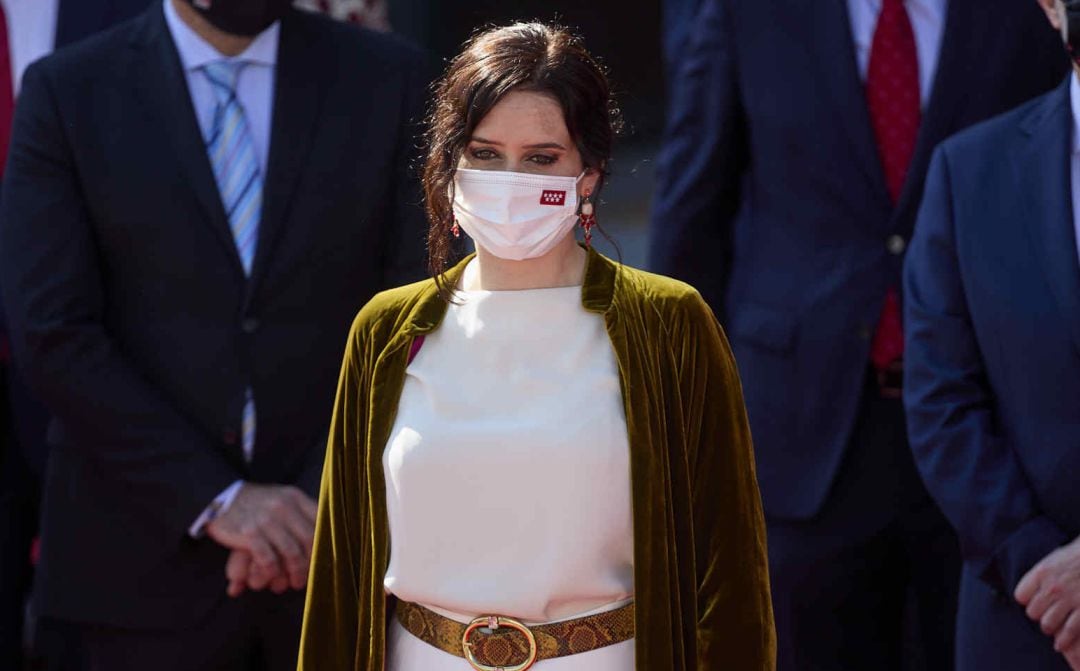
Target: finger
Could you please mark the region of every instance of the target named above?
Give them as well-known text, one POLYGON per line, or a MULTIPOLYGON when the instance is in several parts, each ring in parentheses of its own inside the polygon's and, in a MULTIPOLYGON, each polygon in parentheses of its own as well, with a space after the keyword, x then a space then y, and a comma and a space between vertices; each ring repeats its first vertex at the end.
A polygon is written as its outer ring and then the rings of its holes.
POLYGON ((302 552, 301 546, 284 527, 276 524, 271 524, 264 528, 264 532, 272 545, 275 551, 282 561, 290 583, 294 581, 295 576, 306 573, 308 562, 306 557, 302 552))
POLYGON ((1073 649, 1065 653, 1065 657, 1072 671, 1080 671, 1080 649, 1073 649))
POLYGON ((1073 610, 1068 616, 1056 634, 1054 641, 1054 649, 1059 652, 1068 651, 1072 649, 1074 653, 1080 654, 1080 620, 1080 610, 1073 610))
POLYGON ((257 569, 260 574, 270 577, 280 571, 278 557, 271 544, 263 535, 259 529, 245 533, 245 541, 252 558, 252 568, 257 569))
POLYGON ((312 522, 300 508, 297 503, 282 510, 281 519, 288 531, 300 546, 305 560, 310 559, 312 548, 315 528, 312 522))
POLYGON ((1059 630, 1065 622, 1072 610, 1070 605, 1061 601, 1057 601, 1050 604, 1039 620, 1040 627, 1044 634, 1055 637, 1059 630))
POLYGON ((229 581, 227 589, 227 594, 231 597, 236 597, 241 595, 244 591, 250 570, 251 564, 251 555, 244 551, 233 551, 230 554, 226 564, 226 575, 229 581))
POLYGON ((251 563, 251 555, 243 550, 233 550, 229 555, 226 565, 226 576, 231 580, 242 580, 246 579, 251 563))
POLYGON ((1014 599, 1022 605, 1027 606, 1038 590, 1041 581, 1043 570, 1043 564, 1040 562, 1025 574, 1018 584, 1014 592, 1014 599))
POLYGON ((318 503, 301 490, 297 488, 292 488, 291 493, 294 500, 302 512, 307 518, 313 526, 316 522, 318 510, 318 503))
POLYGON ((280 574, 270 582, 270 590, 275 594, 281 595, 288 590, 290 585, 290 578, 284 575, 280 574))
POLYGON ((1057 590, 1053 589, 1051 585, 1044 584, 1029 602, 1025 611, 1030 619, 1039 622, 1049 607, 1058 600, 1058 595, 1057 590))
POLYGON ((248 577, 247 588, 253 591, 261 591, 267 587, 278 573, 276 572, 270 572, 254 564, 248 577))

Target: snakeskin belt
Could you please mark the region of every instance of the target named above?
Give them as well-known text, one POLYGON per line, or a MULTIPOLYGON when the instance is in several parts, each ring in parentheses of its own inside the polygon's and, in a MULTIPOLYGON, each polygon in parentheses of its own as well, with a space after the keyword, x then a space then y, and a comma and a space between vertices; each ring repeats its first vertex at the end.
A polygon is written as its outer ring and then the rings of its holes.
POLYGON ((526 671, 537 661, 586 652, 632 639, 634 635, 634 604, 586 617, 529 627, 516 620, 500 616, 485 616, 477 618, 467 625, 445 617, 415 603, 398 601, 396 610, 399 622, 410 634, 443 651, 465 659, 477 671, 526 671))

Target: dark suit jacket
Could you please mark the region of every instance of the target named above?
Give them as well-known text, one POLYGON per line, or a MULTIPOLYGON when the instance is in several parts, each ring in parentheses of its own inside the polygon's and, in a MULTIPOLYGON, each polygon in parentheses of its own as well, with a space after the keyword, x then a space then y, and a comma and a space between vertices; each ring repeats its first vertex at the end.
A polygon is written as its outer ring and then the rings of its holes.
POLYGON ((49 434, 52 451, 45 485, 41 579, 35 598, 41 615, 130 627, 175 627, 192 623, 223 597, 225 551, 209 540, 190 540, 186 529, 212 499, 235 479, 297 484, 316 495, 342 345, 353 316, 374 291, 421 274, 424 227, 415 180, 408 176, 415 126, 425 92, 424 63, 418 52, 397 40, 294 10, 282 21, 270 152, 257 252, 250 281, 244 275, 192 107, 186 84, 159 2, 143 15, 107 33, 58 53, 29 69, 24 79, 0 217, 0 264, 17 358, 53 416, 49 434), (252 386, 258 409, 257 445, 250 467, 242 459, 239 425, 245 390, 252 386))
MULTIPOLYGON (((47 455, 45 438, 48 416, 44 406, 32 395, 19 371, 10 369, 6 362, 0 362, 0 493, 0 668, 21 668, 20 646, 26 596, 29 591, 31 578, 29 558, 32 539, 37 534, 39 511, 39 486, 47 455)), ((144 10, 152 0, 60 0, 57 19, 55 46, 60 47, 84 38, 144 10)), ((8 339, 4 310, 0 306, 0 341, 6 343, 8 339)))
MULTIPOLYGON (((47 454, 45 438, 48 411, 31 394, 18 371, 7 371, 7 402, 10 406, 12 448, 21 451, 17 458, 30 469, 30 475, 35 479, 41 479, 47 454)), ((145 10, 152 0, 60 0, 57 16, 55 47, 60 48, 76 42, 132 17, 145 10)), ((0 339, 7 341, 7 328, 4 310, 0 308, 0 339)))
POLYGON ((930 152, 944 137, 1053 87, 1067 67, 1062 45, 1034 2, 1001 2, 989 13, 978 0, 950 0, 936 76, 903 194, 895 207, 890 203, 856 63, 846 0, 706 0, 673 91, 666 140, 659 161, 659 184, 651 232, 652 268, 698 286, 723 321, 733 343, 746 394, 766 511, 775 518, 809 518, 821 509, 848 444, 864 386, 872 337, 888 287, 899 287, 902 255, 894 253, 911 235, 930 152))
MULTIPOLYGON (((1072 123, 1068 84, 1008 114, 952 138, 935 153, 905 271, 907 344, 905 397, 912 448, 929 489, 957 529, 969 569, 1009 599, 1021 576, 1052 550, 1080 534, 1080 278, 1070 179, 1072 123)), ((1023 625, 1031 626, 1013 606, 1023 625)), ((1043 668, 1034 666, 1001 666, 1005 668, 1043 668)))

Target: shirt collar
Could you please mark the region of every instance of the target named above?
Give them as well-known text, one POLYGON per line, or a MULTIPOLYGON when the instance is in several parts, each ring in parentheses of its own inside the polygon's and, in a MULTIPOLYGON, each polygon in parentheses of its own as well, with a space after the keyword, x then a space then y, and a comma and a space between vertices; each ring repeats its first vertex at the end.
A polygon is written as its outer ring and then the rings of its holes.
POLYGON ((163 0, 165 17, 170 33, 178 51, 182 66, 187 71, 196 70, 210 63, 223 60, 235 60, 272 67, 276 65, 280 31, 280 21, 274 23, 256 36, 254 40, 244 52, 231 59, 222 54, 200 36, 180 18, 172 4, 172 0, 163 0))
POLYGON ((1072 145, 1072 152, 1075 154, 1080 154, 1080 76, 1073 70, 1070 77, 1070 98, 1073 122, 1072 145))

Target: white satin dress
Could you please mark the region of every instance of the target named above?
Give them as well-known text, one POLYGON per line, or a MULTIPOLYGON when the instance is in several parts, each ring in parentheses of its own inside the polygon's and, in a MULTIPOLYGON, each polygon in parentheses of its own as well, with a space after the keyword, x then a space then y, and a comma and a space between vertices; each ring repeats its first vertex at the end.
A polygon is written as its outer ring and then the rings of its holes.
MULTIPOLYGON (((628 439, 617 366, 602 316, 583 309, 580 287, 515 291, 458 291, 459 305, 451 304, 441 326, 427 337, 408 369, 395 423, 383 459, 392 551, 384 585, 388 592, 465 623, 480 615, 505 615, 533 625, 615 609, 633 599, 633 543, 628 439)), ((469 664, 410 635, 392 618, 388 640, 388 671, 469 671, 469 664)), ((634 671, 634 644, 632 640, 588 652, 536 663, 535 671, 634 671)))

